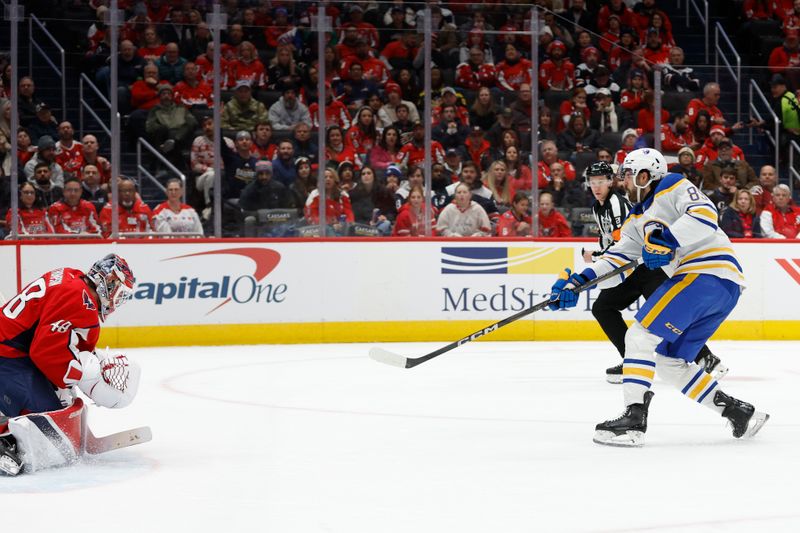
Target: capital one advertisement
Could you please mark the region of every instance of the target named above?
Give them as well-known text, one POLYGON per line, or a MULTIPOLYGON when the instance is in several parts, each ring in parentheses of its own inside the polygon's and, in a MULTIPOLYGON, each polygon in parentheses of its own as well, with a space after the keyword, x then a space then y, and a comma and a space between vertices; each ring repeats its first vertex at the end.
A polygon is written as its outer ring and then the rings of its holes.
MULTIPOLYGON (((20 282, 25 285, 49 269, 65 266, 87 269, 93 261, 112 251, 126 257, 138 280, 134 300, 107 325, 141 326, 227 324, 479 320, 496 321, 544 300, 559 273, 566 267, 580 271, 584 266, 580 249, 594 245, 588 242, 460 241, 453 240, 324 242, 311 240, 284 242, 180 242, 20 245, 20 282)), ((796 243, 736 243, 735 248, 749 284, 730 319, 747 321, 800 320, 800 246, 796 243)), ((575 309, 555 312, 544 309, 529 320, 593 320, 590 307, 600 290, 584 291, 575 309)), ((634 303, 624 316, 631 319, 638 306, 634 303)), ((0 247, 6 257, 14 247, 0 247)))

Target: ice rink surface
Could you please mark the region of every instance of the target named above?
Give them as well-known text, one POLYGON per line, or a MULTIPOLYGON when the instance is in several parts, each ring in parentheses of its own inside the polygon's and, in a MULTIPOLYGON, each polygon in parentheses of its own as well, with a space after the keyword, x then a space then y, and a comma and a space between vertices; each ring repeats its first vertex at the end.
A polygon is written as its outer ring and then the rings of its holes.
MULTIPOLYGON (((410 370, 381 365, 367 358, 368 345, 341 345, 160 348, 126 351, 138 359, 145 370, 139 394, 131 408, 115 412, 93 407, 88 422, 98 436, 140 425, 152 426, 153 442, 96 457, 75 466, 0 480, 0 505, 4 531, 69 531, 341 533, 380 532, 689 532, 800 531, 800 343, 716 342, 710 345, 731 369, 721 388, 773 416, 753 441, 734 440, 722 418, 656 381, 645 448, 613 449, 592 444, 594 424, 622 412, 622 388, 605 383, 603 370, 618 361, 609 343, 471 343, 410 370)), ((416 357, 446 343, 383 345, 408 356, 416 357)))

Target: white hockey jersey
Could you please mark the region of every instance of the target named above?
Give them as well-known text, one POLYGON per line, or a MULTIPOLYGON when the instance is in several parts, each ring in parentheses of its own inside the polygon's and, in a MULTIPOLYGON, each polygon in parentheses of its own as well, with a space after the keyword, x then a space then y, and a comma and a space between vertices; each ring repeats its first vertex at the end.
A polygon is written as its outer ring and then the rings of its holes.
MULTIPOLYGON (((740 286, 745 287, 743 271, 727 235, 718 227, 718 213, 712 201, 680 174, 670 173, 660 180, 644 201, 634 206, 622 227, 620 240, 612 246, 588 269, 600 276, 634 259, 641 258, 645 235, 660 225, 669 230, 679 244, 672 262, 663 268, 670 277, 683 274, 708 274, 732 281, 740 286)), ((597 286, 604 288, 615 286, 633 271, 629 270, 625 275, 602 282, 597 286)))

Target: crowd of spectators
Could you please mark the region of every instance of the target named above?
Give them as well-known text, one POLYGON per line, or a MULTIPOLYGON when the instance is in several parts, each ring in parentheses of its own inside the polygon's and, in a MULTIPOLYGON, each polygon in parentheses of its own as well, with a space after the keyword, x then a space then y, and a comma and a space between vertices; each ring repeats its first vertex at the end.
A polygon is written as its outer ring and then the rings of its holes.
MULTIPOLYGON (((695 75, 673 35, 671 19, 655 0, 627 1, 541 0, 540 57, 530 58, 529 3, 430 2, 434 35, 433 64, 425 65, 420 27, 424 5, 418 3, 330 2, 325 5, 332 22, 323 55, 325 132, 319 132, 319 72, 315 32, 310 29, 317 3, 224 1, 228 25, 222 33, 220 79, 213 78, 213 38, 205 21, 210 2, 118 1, 127 14, 120 31, 118 80, 111 80, 106 1, 90 0, 96 19, 86 24, 83 69, 103 91, 116 90, 125 119, 124 140, 131 143, 142 137, 188 176, 185 205, 181 180, 167 182, 167 200, 151 210, 132 180, 119 176, 120 232, 209 232, 213 219, 214 157, 221 160, 222 218, 227 235, 267 236, 308 235, 320 224, 318 173, 324 175, 326 231, 337 235, 424 236, 424 119, 432 125, 432 234, 450 236, 528 236, 533 231, 531 208, 538 208, 539 237, 593 236, 598 229, 584 219, 592 200, 581 175, 597 159, 618 165, 631 150, 660 141, 673 166, 713 198, 731 231, 747 236, 789 236, 791 200, 781 206, 782 187, 756 174, 732 138, 737 131, 767 123, 733 123, 719 110, 720 86, 695 75), (661 71, 665 93, 681 104, 656 113, 653 74, 661 71), (214 83, 221 88, 221 132, 213 129, 214 83), (426 67, 432 76, 431 109, 426 109, 422 81, 426 67), (531 169, 532 128, 538 133, 538 167, 531 169), (540 193, 538 206, 529 205, 535 178, 540 193), (214 136, 221 135, 221 154, 213 153, 214 136), (533 83, 538 84, 541 101, 532 101, 533 83), (531 124, 532 106, 538 106, 538 124, 531 124), (324 161, 319 161, 319 142, 325 142, 324 161)), ((98 154, 99 144, 92 134, 76 140, 71 122, 55 120, 48 103, 37 97, 33 78, 19 80, 19 161, 28 182, 20 188, 20 231, 107 235, 110 231, 110 163, 98 154)), ((775 70, 773 97, 784 114, 800 113, 790 73, 775 70)), ((0 150, 8 145, 10 104, 4 100, 0 117, 0 150)), ((800 136, 800 114, 781 127, 800 136)), ((792 50, 794 26, 786 21, 786 50, 792 50)), ((12 155, 5 150, 4 170, 12 155)), ((10 93, 7 81, 0 97, 10 93)))

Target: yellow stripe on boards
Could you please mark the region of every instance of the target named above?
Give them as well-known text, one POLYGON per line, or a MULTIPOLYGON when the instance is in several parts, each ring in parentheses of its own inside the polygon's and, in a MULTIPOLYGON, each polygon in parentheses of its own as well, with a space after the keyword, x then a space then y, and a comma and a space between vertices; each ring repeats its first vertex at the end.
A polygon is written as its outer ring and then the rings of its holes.
POLYGON ((674 298, 678 294, 689 285, 697 278, 698 274, 690 274, 671 288, 667 292, 656 304, 640 323, 646 328, 650 326, 652 322, 674 298))
POLYGON ((636 375, 646 377, 652 381, 655 375, 655 371, 641 368, 630 368, 626 366, 623 366, 623 375, 636 375))
MULTIPOLYGON (((361 322, 289 323, 261 324, 106 327, 102 329, 98 345, 122 348, 170 346, 285 344, 408 342, 435 342, 443 345, 470 334, 503 317, 499 316, 483 320, 456 320, 361 322)), ((550 320, 524 319, 508 325, 482 337, 477 341, 597 341, 608 342, 607 337, 588 311, 584 320, 550 320)), ((739 320, 724 322, 713 336, 712 340, 800 340, 800 321, 786 321, 739 320)))
POLYGON ((709 382, 712 379, 710 375, 706 373, 700 381, 691 391, 688 398, 695 399, 709 382))

